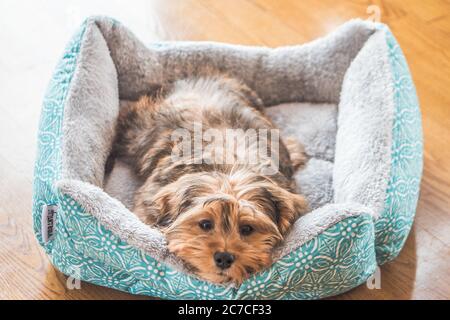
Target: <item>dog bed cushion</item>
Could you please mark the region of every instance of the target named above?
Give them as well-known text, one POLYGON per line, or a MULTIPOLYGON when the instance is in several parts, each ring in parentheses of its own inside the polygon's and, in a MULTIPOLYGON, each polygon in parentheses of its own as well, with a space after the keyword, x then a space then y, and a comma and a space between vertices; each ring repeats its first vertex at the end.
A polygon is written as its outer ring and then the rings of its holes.
POLYGON ((66 274, 93 283, 133 293, 172 299, 307 299, 327 297, 344 292, 366 281, 378 265, 394 259, 403 246, 412 224, 417 202, 422 166, 422 140, 421 119, 416 94, 404 56, 386 25, 357 20, 349 21, 327 36, 303 45, 274 48, 241 46, 209 42, 158 42, 145 46, 129 31, 115 20, 104 17, 94 17, 86 20, 68 45, 49 85, 42 108, 34 182, 33 203, 34 232, 54 266, 66 274), (157 230, 145 225, 130 211, 133 191, 142 183, 134 178, 128 167, 119 162, 110 175, 105 176, 105 164, 113 143, 115 126, 121 103, 152 93, 177 79, 201 74, 206 70, 217 70, 238 78, 256 91, 266 105, 268 114, 286 135, 295 136, 304 143, 310 158, 305 169, 296 176, 313 209, 297 221, 281 246, 276 249, 272 266, 252 276, 240 285, 209 283, 190 273, 179 259, 168 252, 164 236, 157 230))

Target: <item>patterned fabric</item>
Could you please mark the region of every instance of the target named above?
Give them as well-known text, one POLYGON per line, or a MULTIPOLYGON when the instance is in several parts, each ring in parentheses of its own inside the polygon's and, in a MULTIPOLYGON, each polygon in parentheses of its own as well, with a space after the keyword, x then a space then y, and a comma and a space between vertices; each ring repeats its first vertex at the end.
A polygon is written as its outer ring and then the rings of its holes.
POLYGON ((57 199, 54 183, 60 179, 61 165, 61 152, 62 126, 64 110, 64 103, 70 87, 70 83, 75 71, 77 59, 87 22, 85 22, 80 29, 73 37, 67 46, 62 57, 57 66, 52 78, 49 83, 44 99, 42 107, 38 134, 37 153, 34 172, 33 187, 33 226, 35 234, 40 244, 42 244, 48 253, 52 245, 45 246, 42 240, 41 229, 41 213, 43 204, 57 204, 57 199))
POLYGON ((399 45, 386 25, 379 24, 379 28, 385 30, 394 85, 394 99, 395 107, 393 131, 392 156, 391 173, 387 191, 387 197, 384 211, 375 224, 376 236, 376 250, 378 263, 382 264, 395 258, 403 247, 413 223, 418 200, 423 164, 423 143, 421 117, 418 100, 415 89, 405 58, 399 45))
POLYGON ((392 171, 386 202, 386 210, 375 224, 369 214, 344 219, 274 263, 270 268, 252 276, 239 287, 215 285, 185 274, 159 262, 142 251, 122 241, 67 195, 57 194, 54 184, 61 176, 61 139, 65 97, 68 93, 86 26, 86 22, 69 44, 50 83, 43 105, 38 141, 38 153, 35 170, 33 208, 34 229, 38 240, 47 252, 53 265, 67 275, 93 283, 132 293, 171 299, 316 299, 334 295, 347 291, 364 282, 374 271, 377 264, 390 260, 397 255, 404 243, 412 223, 417 200, 422 164, 422 146, 420 120, 417 100, 404 58, 395 40, 387 28, 380 26, 386 30, 395 86, 396 113, 393 131, 394 141, 392 151, 393 156, 392 171), (40 217, 43 204, 59 204, 55 238, 47 244, 42 241, 40 217))
POLYGON ((211 284, 175 270, 122 241, 110 231, 106 229, 90 214, 86 212, 72 199, 65 195, 59 195, 60 212, 57 216, 58 232, 54 240, 51 255, 52 263, 64 273, 97 284, 135 293, 174 299, 304 299, 319 298, 336 294, 345 291, 366 280, 373 272, 376 266, 373 223, 370 214, 345 219, 293 252, 274 263, 272 267, 246 280, 240 288, 228 287, 211 284))

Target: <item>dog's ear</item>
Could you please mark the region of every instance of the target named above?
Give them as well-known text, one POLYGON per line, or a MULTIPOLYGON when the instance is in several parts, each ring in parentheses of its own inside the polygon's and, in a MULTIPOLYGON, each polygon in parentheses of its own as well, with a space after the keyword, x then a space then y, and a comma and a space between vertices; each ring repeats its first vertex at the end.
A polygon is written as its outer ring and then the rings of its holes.
POLYGON ((171 223, 176 217, 176 213, 173 202, 174 202, 175 191, 171 188, 166 186, 160 189, 155 196, 149 198, 146 194, 145 190, 140 190, 135 198, 135 203, 134 212, 144 223, 151 225, 155 225, 163 227, 171 223))
POLYGON ((276 225, 281 234, 284 235, 299 216, 307 212, 308 208, 305 198, 301 195, 290 192, 289 191, 274 184, 267 183, 253 188, 248 188, 242 198, 243 199, 251 202, 263 213, 269 216, 276 225))
POLYGON ((151 207, 155 210, 156 218, 155 224, 161 227, 164 227, 169 225, 175 220, 178 215, 174 207, 173 201, 174 193, 170 188, 165 188, 158 192, 157 194, 150 203, 151 207))
POLYGON ((265 188, 265 195, 270 204, 271 209, 273 213, 273 218, 281 234, 284 235, 288 231, 292 224, 296 221, 298 217, 307 212, 308 208, 307 202, 305 198, 301 195, 290 192, 280 187, 274 185, 269 187, 265 188))
POLYGON ((173 223, 180 215, 196 205, 196 199, 211 193, 211 189, 208 184, 202 183, 201 179, 186 179, 186 181, 178 181, 165 186, 159 189, 153 197, 149 197, 147 189, 144 187, 139 191, 135 198, 135 206, 134 211, 146 224, 156 225, 160 227, 165 227, 173 223))

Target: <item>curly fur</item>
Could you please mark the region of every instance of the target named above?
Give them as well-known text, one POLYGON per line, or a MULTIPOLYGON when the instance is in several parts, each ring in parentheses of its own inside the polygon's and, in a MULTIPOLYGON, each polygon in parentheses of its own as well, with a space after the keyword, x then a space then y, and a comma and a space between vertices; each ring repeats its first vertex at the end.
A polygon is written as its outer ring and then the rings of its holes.
POLYGON ((121 158, 135 169, 136 173, 144 182, 135 195, 134 211, 145 223, 158 227, 166 234, 169 250, 177 255, 201 277, 213 282, 241 282, 250 274, 270 265, 272 249, 281 242, 295 220, 308 209, 304 196, 295 193, 294 171, 306 162, 302 147, 288 138, 286 146, 280 139, 276 149, 268 142, 266 146, 270 157, 258 158, 258 162, 242 161, 239 146, 246 145, 248 154, 256 154, 261 140, 273 138, 270 129, 276 129, 264 113, 262 102, 253 91, 236 80, 223 76, 214 76, 176 81, 168 91, 161 90, 155 97, 143 96, 138 101, 129 103, 120 110, 113 156, 121 158), (180 128, 191 134, 190 141, 194 146, 195 123, 201 123, 202 133, 206 134, 210 128, 223 135, 227 129, 236 129, 239 133, 235 136, 237 149, 215 138, 200 142, 203 150, 209 150, 200 154, 193 153, 192 158, 174 158, 174 151, 179 152, 183 147, 172 137, 180 128), (216 252, 227 252, 235 258, 233 264, 227 269, 218 268, 213 258, 216 252), (248 129, 257 131, 257 139, 251 142, 245 134, 248 129), (198 224, 205 220, 211 221, 212 229, 204 231, 198 224), (243 235, 240 228, 244 225, 251 226, 251 234, 243 235), (267 169, 273 165, 276 158, 277 170, 269 175, 267 169), (259 132, 261 128, 271 133, 265 138, 259 132))

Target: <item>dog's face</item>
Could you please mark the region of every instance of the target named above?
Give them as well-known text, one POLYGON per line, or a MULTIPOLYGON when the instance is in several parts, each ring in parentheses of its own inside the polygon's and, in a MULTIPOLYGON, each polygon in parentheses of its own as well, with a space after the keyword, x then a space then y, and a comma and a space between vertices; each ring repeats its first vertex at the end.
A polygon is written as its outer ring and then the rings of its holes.
POLYGON ((193 267, 196 273, 207 280, 214 282, 225 282, 230 281, 241 282, 247 275, 259 270, 271 263, 271 249, 283 238, 275 223, 265 214, 258 211, 245 203, 224 197, 213 197, 206 199, 203 205, 199 205, 180 215, 168 229, 167 234, 169 249, 193 267))
POLYGON ((174 253, 188 264, 196 274, 209 281, 218 283, 231 282, 240 283, 251 274, 270 265, 273 248, 282 240, 284 235, 298 216, 306 210, 306 203, 303 197, 283 189, 268 180, 256 181, 246 174, 245 180, 241 177, 224 181, 221 177, 204 174, 194 174, 183 177, 177 182, 167 186, 158 193, 153 201, 159 211, 164 213, 156 224, 161 226, 167 238, 169 250, 174 253))

